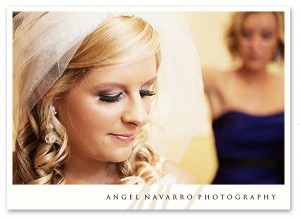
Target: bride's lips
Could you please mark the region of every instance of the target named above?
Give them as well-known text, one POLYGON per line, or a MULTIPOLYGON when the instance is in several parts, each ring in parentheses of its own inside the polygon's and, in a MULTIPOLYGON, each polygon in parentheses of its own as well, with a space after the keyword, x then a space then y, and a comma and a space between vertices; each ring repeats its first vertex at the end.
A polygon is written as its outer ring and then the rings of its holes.
POLYGON ((136 134, 135 136, 135 133, 131 134, 117 134, 109 133, 109 137, 110 136, 113 138, 123 142, 132 142, 135 138, 136 134))

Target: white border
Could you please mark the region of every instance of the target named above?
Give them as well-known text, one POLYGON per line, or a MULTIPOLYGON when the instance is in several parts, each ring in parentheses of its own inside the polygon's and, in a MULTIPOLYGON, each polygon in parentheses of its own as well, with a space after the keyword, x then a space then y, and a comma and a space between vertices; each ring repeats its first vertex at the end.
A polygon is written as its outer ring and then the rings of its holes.
MULTIPOLYGON (((12 60, 8 58, 12 56, 12 33, 11 26, 7 25, 7 122, 7 209, 99 209, 176 209, 217 209, 219 210, 224 209, 229 210, 236 209, 255 209, 286 210, 290 209, 290 89, 290 46, 289 42, 290 36, 290 11, 288 7, 221 7, 144 7, 125 7, 101 7, 101 10, 109 10, 122 11, 126 10, 137 11, 214 11, 247 11, 251 10, 262 11, 269 11, 276 10, 285 11, 285 40, 286 49, 285 54, 285 150, 285 185, 247 185, 243 186, 237 185, 207 185, 203 186, 197 185, 148 186, 144 186, 82 185, 53 185, 49 186, 21 185, 12 185, 12 119, 12 82, 12 60), (118 195, 120 199, 112 201, 107 201, 107 195, 118 195), (153 201, 156 194, 162 194, 163 201, 153 201), (147 200, 143 199, 143 194, 149 194, 152 198, 152 200, 147 200), (163 199, 168 194, 173 197, 169 200, 163 199), (120 198, 122 194, 126 194, 126 200, 120 198), (177 200, 180 195, 187 198, 181 200, 177 200), (138 195, 139 200, 135 200, 136 195, 138 195), (199 198, 199 194, 206 199, 199 198), (130 195, 133 195, 132 200, 130 200, 130 195), (192 200, 187 199, 192 196, 192 200)), ((7 24, 13 20, 10 16, 12 11, 25 10, 37 11, 40 10, 96 10, 96 7, 59 7, 32 7, 28 8, 20 7, 18 8, 9 8, 7 11, 7 24)))

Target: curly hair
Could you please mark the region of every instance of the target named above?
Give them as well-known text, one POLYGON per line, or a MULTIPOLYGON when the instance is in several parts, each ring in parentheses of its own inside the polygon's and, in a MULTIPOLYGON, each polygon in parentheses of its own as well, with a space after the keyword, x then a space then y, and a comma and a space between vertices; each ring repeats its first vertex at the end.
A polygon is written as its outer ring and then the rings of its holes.
MULTIPOLYGON (((231 19, 227 28, 225 32, 225 41, 228 49, 230 53, 233 58, 239 57, 238 44, 238 36, 241 32, 242 24, 247 16, 252 13, 261 13, 259 12, 236 12, 232 14, 231 19)), ((275 16, 277 24, 278 35, 279 39, 278 45, 278 49, 277 53, 273 57, 272 61, 277 61, 279 56, 280 60, 284 60, 284 13, 282 12, 272 12, 275 16)))
MULTIPOLYGON (((128 16, 119 16, 106 19, 93 33, 86 37, 74 55, 63 75, 59 78, 41 100, 37 103, 28 116, 28 121, 24 128, 17 135, 17 140, 15 145, 13 179, 13 184, 64 184, 66 181, 64 172, 64 168, 69 156, 70 152, 68 141, 67 131, 51 111, 51 106, 54 98, 61 98, 68 94, 72 87, 86 76, 92 68, 96 68, 124 63, 133 62, 155 54, 156 58, 157 69, 159 68, 160 62, 159 39, 158 33, 154 30, 150 24, 140 18, 128 16), (51 123, 53 132, 56 136, 54 143, 48 143, 44 140, 49 129, 51 123)), ((121 176, 121 181, 115 183, 126 184, 134 184, 141 180, 148 184, 152 184, 160 179, 162 175, 155 167, 158 158, 153 151, 150 146, 145 143, 147 139, 147 134, 145 130, 141 129, 134 144, 130 157, 117 165, 121 176)))

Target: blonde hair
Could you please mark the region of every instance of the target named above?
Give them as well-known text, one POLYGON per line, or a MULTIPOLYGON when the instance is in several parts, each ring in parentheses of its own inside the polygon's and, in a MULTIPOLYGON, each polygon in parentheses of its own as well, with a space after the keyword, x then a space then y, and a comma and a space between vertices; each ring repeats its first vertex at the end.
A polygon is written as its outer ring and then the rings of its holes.
MULTIPOLYGON (((261 13, 259 12, 236 12, 232 14, 231 19, 229 23, 229 25, 225 32, 225 41, 227 45, 227 47, 232 57, 235 58, 239 57, 238 44, 238 39, 237 41, 238 36, 241 32, 242 25, 245 19, 249 14, 256 13, 261 13)), ((269 12, 274 14, 276 19, 277 25, 278 37, 279 39, 277 51, 275 53, 272 59, 272 61, 283 60, 284 58, 284 13, 282 12, 269 12)))
MULTIPOLYGON (((160 63, 159 38, 158 34, 152 27, 152 26, 140 18, 127 16, 119 16, 106 19, 99 27, 84 40, 68 65, 64 73, 55 83, 42 99, 38 102, 29 115, 28 123, 18 134, 18 141, 16 141, 14 171, 13 180, 14 184, 60 184, 65 183, 64 167, 70 152, 66 130, 51 112, 51 106, 54 98, 61 98, 65 96, 72 87, 86 76, 90 69, 130 62, 134 62, 150 56, 156 55, 157 70, 160 63), (44 139, 49 129, 49 124, 53 125, 53 129, 56 136, 56 141, 52 144, 46 143, 44 139)), ((145 130, 141 130, 133 147, 131 155, 127 160, 117 164, 122 178, 121 183, 132 183, 132 176, 141 179, 148 184, 154 183, 160 179, 161 175, 154 167, 158 159, 152 149, 145 142, 147 135, 145 130)))

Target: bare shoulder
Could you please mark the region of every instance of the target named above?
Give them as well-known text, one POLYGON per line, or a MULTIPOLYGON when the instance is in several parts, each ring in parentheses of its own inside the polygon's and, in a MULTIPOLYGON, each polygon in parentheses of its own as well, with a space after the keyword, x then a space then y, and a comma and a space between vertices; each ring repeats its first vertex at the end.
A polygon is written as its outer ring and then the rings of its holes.
POLYGON ((202 68, 202 72, 204 84, 205 91, 208 93, 214 92, 219 89, 220 83, 222 86, 222 83, 219 82, 222 82, 224 80, 226 73, 227 72, 219 68, 209 66, 205 66, 203 67, 202 68))
POLYGON ((173 162, 166 160, 163 165, 163 170, 162 168, 163 173, 168 174, 166 173, 171 173, 173 176, 177 178, 177 183, 180 184, 198 184, 196 178, 193 176, 187 171, 181 167, 177 164, 173 162))

